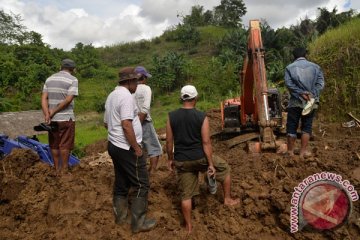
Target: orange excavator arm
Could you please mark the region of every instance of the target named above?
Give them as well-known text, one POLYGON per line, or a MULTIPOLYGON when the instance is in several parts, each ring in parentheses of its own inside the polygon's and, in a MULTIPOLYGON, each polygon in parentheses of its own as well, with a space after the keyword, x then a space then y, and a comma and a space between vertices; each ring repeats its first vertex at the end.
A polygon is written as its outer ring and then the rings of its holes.
POLYGON ((241 129, 251 127, 260 131, 262 149, 272 148, 276 148, 275 136, 273 132, 273 128, 281 125, 281 109, 278 91, 274 89, 269 90, 267 84, 266 71, 264 57, 265 52, 262 41, 260 23, 258 20, 250 20, 249 32, 247 52, 244 61, 242 70, 240 74, 241 94, 240 98, 230 99, 223 101, 222 108, 223 129, 237 126, 241 129), (237 123, 235 120, 238 115, 237 123), (238 113, 234 112, 238 109, 238 113))

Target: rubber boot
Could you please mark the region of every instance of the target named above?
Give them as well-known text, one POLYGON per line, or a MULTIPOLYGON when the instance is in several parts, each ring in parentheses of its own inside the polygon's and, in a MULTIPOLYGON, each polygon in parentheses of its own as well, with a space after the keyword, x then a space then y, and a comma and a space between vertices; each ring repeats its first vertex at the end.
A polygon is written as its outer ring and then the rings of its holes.
POLYGON ((122 224, 126 222, 127 215, 128 209, 128 198, 122 197, 113 197, 113 206, 115 217, 115 223, 118 224, 122 224))
POLYGON ((303 159, 311 156, 311 152, 309 152, 308 153, 307 148, 310 138, 310 134, 306 133, 303 133, 301 137, 301 143, 300 158, 303 159))
POLYGON ((146 219, 147 205, 148 205, 147 200, 147 198, 142 197, 144 198, 134 198, 131 204, 131 216, 132 214, 131 224, 132 232, 135 233, 141 232, 148 231, 155 227, 156 225, 156 220, 154 219, 146 219))

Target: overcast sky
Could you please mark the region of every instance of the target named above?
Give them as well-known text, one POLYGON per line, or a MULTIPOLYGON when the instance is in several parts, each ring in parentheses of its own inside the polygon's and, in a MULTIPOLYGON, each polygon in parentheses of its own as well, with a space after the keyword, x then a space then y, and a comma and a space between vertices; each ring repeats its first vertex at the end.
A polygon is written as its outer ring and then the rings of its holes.
MULTIPOLYGON (((179 22, 178 15, 184 15, 189 14, 192 5, 202 5, 207 10, 219 5, 222 0, 70 0, 0 0, 0 8, 9 13, 20 14, 24 20, 23 24, 30 30, 36 31, 42 35, 44 41, 54 47, 70 50, 78 41, 87 44, 91 43, 95 46, 102 46, 143 39, 149 39, 159 35, 170 26, 179 22)), ((244 0, 247 8, 247 13, 242 20, 247 25, 249 19, 266 19, 272 28, 276 28, 293 24, 306 17, 315 18, 317 7, 327 7, 330 11, 336 6, 339 12, 346 11, 351 8, 360 11, 360 0, 302 0, 298 1, 284 0, 244 0)))

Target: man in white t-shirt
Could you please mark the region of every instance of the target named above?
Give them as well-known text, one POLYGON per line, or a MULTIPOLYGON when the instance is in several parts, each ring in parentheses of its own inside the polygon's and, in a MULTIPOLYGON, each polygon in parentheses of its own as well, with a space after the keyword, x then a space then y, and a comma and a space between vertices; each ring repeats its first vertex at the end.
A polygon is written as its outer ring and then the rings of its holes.
POLYGON ((141 123, 138 116, 138 112, 134 98, 131 94, 136 91, 138 80, 142 74, 137 74, 132 67, 124 67, 119 72, 119 85, 109 95, 106 101, 105 105, 104 124, 108 131, 108 152, 112 159, 115 173, 115 179, 113 197, 113 205, 115 216, 115 223, 121 224, 126 222, 128 207, 128 197, 130 188, 132 188, 131 215, 131 227, 133 233, 150 230, 155 227, 156 223, 155 219, 146 219, 148 201, 149 179, 146 167, 146 161, 143 155, 141 144, 142 140, 142 130, 141 123))
POLYGON ((156 169, 159 159, 159 157, 162 153, 162 148, 158 138, 157 134, 153 125, 152 119, 150 115, 150 109, 152 93, 151 89, 147 84, 146 86, 147 79, 153 77, 143 66, 139 66, 135 68, 135 72, 141 75, 136 91, 134 94, 139 112, 139 118, 142 124, 143 136, 142 140, 147 151, 147 153, 150 159, 150 163, 149 172, 150 174, 156 171, 156 169))

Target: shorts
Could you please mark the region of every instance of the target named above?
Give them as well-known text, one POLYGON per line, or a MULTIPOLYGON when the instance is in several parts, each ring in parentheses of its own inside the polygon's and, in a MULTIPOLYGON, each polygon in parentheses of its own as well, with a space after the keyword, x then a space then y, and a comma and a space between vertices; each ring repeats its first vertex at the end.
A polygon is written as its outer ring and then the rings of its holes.
MULTIPOLYGON (((190 199, 195 196, 199 194, 199 180, 198 176, 199 172, 206 172, 208 168, 208 162, 206 158, 202 158, 202 159, 190 161, 174 161, 176 170, 178 177, 178 186, 180 190, 181 194, 181 200, 185 200, 190 199)), ((230 167, 226 161, 218 156, 213 155, 213 160, 216 171, 215 177, 218 182, 224 182, 225 178, 230 174, 230 167)))
POLYGON ((153 123, 148 121, 144 121, 142 125, 143 135, 143 143, 149 157, 153 157, 160 156, 162 153, 162 147, 160 143, 156 132, 154 128, 153 123))
POLYGON ((309 114, 304 116, 302 115, 302 111, 303 109, 299 107, 290 107, 292 108, 288 108, 286 131, 288 136, 295 137, 297 136, 297 130, 299 125, 300 119, 301 121, 301 131, 303 135, 303 133, 312 134, 312 124, 315 113, 315 109, 310 113, 309 114))
POLYGON ((49 145, 51 149, 68 150, 72 150, 74 147, 75 127, 75 121, 69 120, 71 121, 65 121, 51 122, 52 125, 57 125, 57 126, 55 130, 49 132, 49 145))

